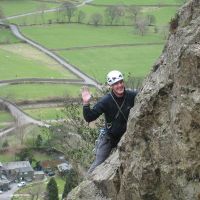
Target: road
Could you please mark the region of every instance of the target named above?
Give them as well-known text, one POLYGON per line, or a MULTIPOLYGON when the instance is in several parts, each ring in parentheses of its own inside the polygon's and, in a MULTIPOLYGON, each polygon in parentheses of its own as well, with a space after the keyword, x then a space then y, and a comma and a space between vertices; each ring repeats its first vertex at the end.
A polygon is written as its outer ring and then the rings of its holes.
MULTIPOLYGON (((18 25, 11 24, 9 26, 12 32, 16 37, 38 49, 51 57, 67 69, 82 79, 82 82, 78 80, 78 81, 62 80, 64 82, 80 84, 85 85, 91 85, 101 90, 102 89, 100 84, 96 81, 87 75, 82 72, 74 66, 73 66, 65 61, 65 60, 49 50, 41 45, 27 38, 21 34, 17 26, 18 25)), ((26 114, 19 108, 14 104, 4 99, 0 99, 0 102, 6 105, 10 111, 11 113, 20 125, 31 124, 36 124, 40 126, 48 126, 50 125, 44 123, 44 122, 39 121, 32 118, 26 114)), ((36 80, 31 79, 27 80, 19 80, 18 82, 28 81, 37 82, 60 82, 57 80, 50 80, 44 79, 36 80)), ((37 11, 39 12, 35 12, 23 14, 15 16, 8 17, 5 19, 12 19, 29 15, 38 14, 43 11, 37 11)), ((13 130, 16 127, 12 127, 0 133, 0 136, 2 136, 13 130)), ((90 2, 93 0, 85 0, 84 2, 76 6, 79 7, 85 5, 85 4, 90 2)), ((53 8, 55 9, 46 10, 43 12, 54 12, 59 8, 53 8)), ((17 82, 17 80, 11 80, 7 82, 7 83, 12 82, 17 82)), ((5 85, 6 81, 2 81, 0 85, 4 83, 5 85)), ((4 23, 1 19, 0 23, 4 25, 4 23)))
MULTIPOLYGON (((55 8, 46 10, 42 11, 38 11, 26 13, 18 15, 10 16, 11 17, 6 17, 7 20, 14 19, 27 16, 40 14, 42 13, 55 12, 60 8, 55 8)), ((92 2, 94 0, 85 0, 80 4, 75 7, 79 7, 83 6, 88 3, 92 2)))
POLYGON ((13 24, 11 24, 10 27, 11 30, 16 37, 38 49, 51 57, 63 66, 73 73, 79 77, 84 80, 83 84, 86 83, 84 84, 92 85, 100 89, 101 89, 101 87, 98 83, 98 82, 92 79, 92 78, 85 74, 75 67, 68 63, 62 58, 52 52, 39 44, 27 38, 21 34, 17 26, 13 24))
POLYGON ((19 108, 14 104, 10 102, 7 100, 0 98, 0 103, 4 104, 9 110, 14 118, 18 121, 18 125, 23 125, 21 126, 28 124, 36 124, 40 126, 47 126, 49 125, 42 123, 44 122, 38 121, 32 118, 26 114, 19 108))
POLYGON ((2 193, 1 195, 0 193, 0 200, 10 200, 15 192, 19 189, 20 188, 18 188, 16 183, 14 183, 10 185, 11 189, 2 193))

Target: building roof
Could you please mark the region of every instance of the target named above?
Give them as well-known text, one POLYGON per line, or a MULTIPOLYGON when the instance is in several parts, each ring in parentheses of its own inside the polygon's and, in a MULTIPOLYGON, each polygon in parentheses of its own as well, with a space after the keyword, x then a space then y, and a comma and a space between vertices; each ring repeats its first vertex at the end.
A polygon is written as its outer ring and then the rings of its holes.
POLYGON ((70 164, 64 163, 60 163, 62 164, 57 165, 57 167, 60 172, 67 171, 72 169, 72 166, 70 164))
POLYGON ((3 164, 3 168, 6 170, 15 170, 19 172, 23 172, 34 171, 32 167, 31 166, 29 161, 15 161, 17 162, 13 162, 1 163, 3 164))
POLYGON ((36 171, 35 170, 34 175, 45 175, 44 171, 36 171))
POLYGON ((10 181, 6 180, 1 180, 0 178, 0 186, 6 184, 10 183, 10 181))

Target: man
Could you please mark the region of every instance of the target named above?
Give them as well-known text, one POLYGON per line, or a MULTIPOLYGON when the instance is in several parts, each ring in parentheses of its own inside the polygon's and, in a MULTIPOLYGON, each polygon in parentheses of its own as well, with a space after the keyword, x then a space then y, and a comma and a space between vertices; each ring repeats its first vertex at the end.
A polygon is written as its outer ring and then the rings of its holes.
POLYGON ((96 148, 96 157, 88 172, 90 173, 99 165, 106 160, 110 153, 112 149, 116 147, 122 136, 125 132, 127 127, 127 122, 130 110, 134 106, 134 102, 137 92, 135 91, 125 90, 125 86, 122 73, 118 71, 114 70, 107 74, 107 82, 111 89, 111 92, 102 97, 94 106, 93 108, 90 108, 90 103, 91 95, 89 91, 85 86, 82 91, 83 110, 83 114, 85 121, 90 122, 96 120, 101 114, 105 114, 105 126, 100 135, 96 148))

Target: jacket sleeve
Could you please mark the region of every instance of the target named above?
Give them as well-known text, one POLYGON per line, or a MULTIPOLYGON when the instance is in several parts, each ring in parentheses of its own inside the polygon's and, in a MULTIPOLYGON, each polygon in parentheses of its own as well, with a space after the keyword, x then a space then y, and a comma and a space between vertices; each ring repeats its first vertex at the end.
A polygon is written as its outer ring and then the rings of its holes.
POLYGON ((92 109, 90 106, 91 105, 84 105, 83 108, 83 116, 86 121, 89 122, 96 120, 101 114, 105 112, 105 106, 103 102, 104 101, 100 101, 96 103, 92 109))

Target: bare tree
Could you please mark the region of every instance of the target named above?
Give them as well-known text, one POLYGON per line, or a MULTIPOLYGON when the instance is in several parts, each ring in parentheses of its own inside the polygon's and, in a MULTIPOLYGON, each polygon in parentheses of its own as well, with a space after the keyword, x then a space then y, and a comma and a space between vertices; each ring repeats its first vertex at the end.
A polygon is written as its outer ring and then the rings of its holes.
POLYGON ((94 13, 93 15, 92 13, 91 20, 90 19, 91 23, 95 25, 96 26, 97 26, 102 23, 103 19, 102 15, 98 13, 94 13))
POLYGON ((140 35, 144 36, 145 34, 148 30, 148 25, 146 19, 139 19, 141 20, 137 20, 135 26, 136 29, 140 35))
POLYGON ((128 7, 129 18, 132 20, 133 20, 134 23, 136 23, 138 17, 141 11, 141 7, 133 5, 132 5, 128 7))
POLYGON ((20 116, 18 116, 15 122, 16 126, 15 124, 17 132, 19 137, 18 137, 20 140, 21 145, 25 144, 24 143, 25 133, 25 129, 26 127, 23 123, 23 118, 20 114, 20 116))
POLYGON ((84 12, 81 10, 79 10, 77 17, 77 22, 80 23, 84 21, 82 20, 84 20, 86 16, 85 12, 84 12))
POLYGON ((125 11, 124 6, 112 5, 113 6, 108 6, 105 11, 105 15, 109 24, 111 25, 115 22, 117 22, 120 18, 121 17, 125 15, 125 11))
POLYGON ((0 6, 0 22, 5 22, 3 23, 8 24, 8 21, 7 21, 3 10, 0 6))
POLYGON ((71 19, 75 14, 75 12, 77 8, 76 7, 73 3, 69 2, 66 2, 62 4, 62 8, 64 13, 67 17, 68 19, 68 23, 72 22, 71 21, 71 19))
POLYGON ((26 25, 27 23, 27 16, 24 16, 22 19, 22 25, 26 25))
POLYGON ((0 20, 3 20, 5 17, 4 13, 2 8, 0 6, 0 20))
POLYGON ((64 21, 64 16, 62 19, 63 13, 62 14, 63 11, 62 6, 60 6, 56 11, 55 15, 56 13, 56 20, 57 22, 64 21))
POLYGON ((167 39, 167 38, 169 34, 169 26, 165 26, 161 27, 160 31, 159 31, 163 37, 163 39, 167 39))
POLYGON ((155 16, 153 15, 148 15, 147 14, 146 19, 148 25, 152 25, 155 24, 156 20, 155 16))
POLYGON ((38 10, 40 13, 43 25, 45 22, 45 18, 44 14, 46 9, 47 9, 47 7, 45 3, 44 3, 40 4, 40 6, 38 8, 38 10))

